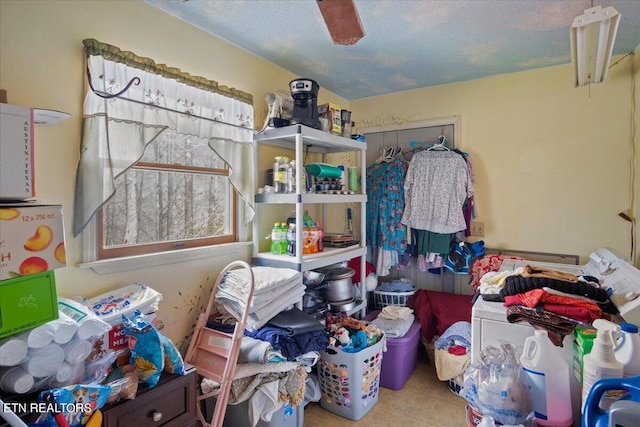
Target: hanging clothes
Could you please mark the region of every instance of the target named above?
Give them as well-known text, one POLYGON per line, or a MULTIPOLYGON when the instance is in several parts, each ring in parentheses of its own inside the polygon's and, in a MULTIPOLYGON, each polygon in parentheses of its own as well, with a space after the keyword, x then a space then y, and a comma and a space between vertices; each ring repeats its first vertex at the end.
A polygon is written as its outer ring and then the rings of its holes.
POLYGON ((463 205, 473 194, 473 186, 467 163, 463 156, 458 153, 448 150, 425 150, 414 154, 409 165, 405 178, 404 187, 404 194, 405 208, 400 222, 415 229, 430 231, 436 233, 454 233, 466 229, 467 225, 463 213, 463 205))
POLYGON ((383 161, 373 163, 367 168, 366 177, 367 199, 366 207, 367 211, 366 236, 367 252, 367 260, 376 266, 376 273, 381 276, 389 274, 389 269, 398 263, 397 251, 405 250, 406 242, 406 227, 401 224, 401 220, 404 209, 404 184, 406 167, 403 161, 395 157, 388 158, 383 161))

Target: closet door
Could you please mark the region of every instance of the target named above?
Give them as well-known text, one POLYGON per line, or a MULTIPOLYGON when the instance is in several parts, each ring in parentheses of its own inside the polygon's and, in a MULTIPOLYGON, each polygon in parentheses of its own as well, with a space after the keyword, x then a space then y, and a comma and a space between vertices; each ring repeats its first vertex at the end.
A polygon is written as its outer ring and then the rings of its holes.
MULTIPOLYGON (((423 144, 427 146, 438 142, 439 137, 444 136, 450 149, 459 145, 460 133, 460 117, 454 116, 447 118, 373 127, 360 128, 361 133, 366 134, 367 150, 366 155, 367 167, 393 149, 402 151, 408 160, 411 156, 411 150, 423 144)), ((412 258, 410 267, 403 270, 391 269, 391 274, 380 279, 385 281, 401 278, 407 278, 418 288, 461 294, 473 294, 473 289, 468 285, 470 276, 455 274, 444 268, 437 274, 417 270, 417 258, 412 258)))

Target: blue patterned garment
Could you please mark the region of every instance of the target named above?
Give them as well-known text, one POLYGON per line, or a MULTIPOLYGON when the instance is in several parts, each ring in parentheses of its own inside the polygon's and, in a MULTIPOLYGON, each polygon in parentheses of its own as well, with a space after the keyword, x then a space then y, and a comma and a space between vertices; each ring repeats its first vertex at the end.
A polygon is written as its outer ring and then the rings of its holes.
POLYGON ((406 227, 401 222, 404 209, 404 192, 405 164, 401 160, 394 158, 387 162, 373 163, 367 169, 366 177, 367 199, 366 207, 367 211, 366 232, 366 241, 369 254, 375 253, 378 248, 394 251, 404 250, 406 243, 406 227))

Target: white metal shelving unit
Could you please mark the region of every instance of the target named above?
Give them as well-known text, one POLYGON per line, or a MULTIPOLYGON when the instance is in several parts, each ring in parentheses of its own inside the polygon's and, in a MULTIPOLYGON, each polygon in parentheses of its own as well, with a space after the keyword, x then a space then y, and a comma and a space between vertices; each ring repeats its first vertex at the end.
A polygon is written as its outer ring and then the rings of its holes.
MULTIPOLYGON (((267 130, 254 136, 254 164, 258 170, 258 145, 263 144, 288 148, 295 151, 296 171, 296 193, 255 195, 256 217, 253 222, 253 244, 252 265, 290 268, 303 272, 316 269, 355 258, 361 256, 361 275, 365 273, 366 237, 366 177, 365 172, 367 143, 334 135, 302 125, 292 125, 286 127, 267 130), (336 203, 360 203, 360 243, 346 248, 333 248, 325 247, 323 252, 303 255, 302 251, 303 243, 302 233, 297 229, 296 236, 296 256, 284 255, 275 255, 268 252, 259 252, 259 236, 264 235, 264 230, 260 231, 257 218, 265 205, 280 204, 295 204, 296 224, 302 224, 305 205, 314 204, 322 204, 323 224, 327 224, 327 206, 336 203), (322 154, 322 161, 326 163, 326 155, 330 153, 349 152, 360 152, 360 164, 361 192, 357 194, 320 194, 303 192, 303 154, 308 151, 322 154)), ((366 307, 366 288, 364 282, 365 277, 359 278, 362 303, 348 314, 360 311, 364 316, 366 307)), ((257 189, 257 175, 254 182, 257 189)))

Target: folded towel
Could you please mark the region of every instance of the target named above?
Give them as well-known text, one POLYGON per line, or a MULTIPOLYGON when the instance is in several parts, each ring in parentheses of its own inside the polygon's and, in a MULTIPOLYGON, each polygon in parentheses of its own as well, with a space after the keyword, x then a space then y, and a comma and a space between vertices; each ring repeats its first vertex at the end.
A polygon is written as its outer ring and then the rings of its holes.
MULTIPOLYGON (((302 273, 292 269, 286 268, 280 268, 256 266, 252 268, 254 279, 254 295, 259 295, 264 292, 269 292, 273 289, 284 284, 302 282, 300 278, 302 273)), ((224 289, 229 288, 238 289, 242 291, 248 289, 249 279, 249 272, 245 269, 229 271, 220 284, 219 288, 224 289)), ((246 295, 245 292, 240 295, 246 295)))
POLYGON ((378 316, 380 318, 393 320, 394 319, 405 319, 411 317, 413 318, 413 310, 407 307, 393 306, 386 306, 381 311, 378 316))
POLYGON ((388 338, 397 338, 404 337, 414 323, 415 317, 412 313, 407 318, 394 319, 387 319, 378 315, 371 323, 373 324, 383 331, 388 338))

